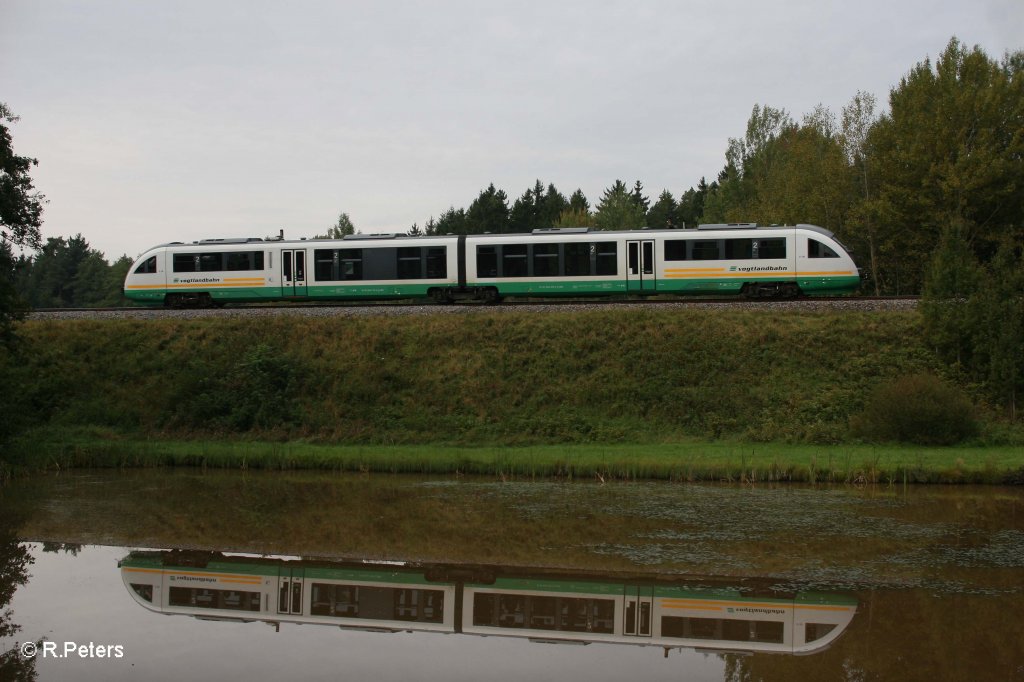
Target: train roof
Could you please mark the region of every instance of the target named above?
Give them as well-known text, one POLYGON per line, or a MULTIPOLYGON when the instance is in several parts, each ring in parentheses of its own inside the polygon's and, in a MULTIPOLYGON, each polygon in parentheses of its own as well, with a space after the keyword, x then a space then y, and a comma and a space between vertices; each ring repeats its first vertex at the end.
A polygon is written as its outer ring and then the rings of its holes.
POLYGON ((585 227, 546 228, 536 229, 528 233, 481 233, 462 235, 451 233, 440 235, 410 235, 402 233, 382 233, 346 235, 340 239, 327 237, 294 239, 249 237, 235 238, 216 238, 197 240, 190 242, 169 242, 152 248, 179 247, 239 246, 249 244, 276 244, 295 245, 342 241, 351 242, 396 240, 403 239, 428 240, 458 237, 487 238, 499 239, 511 237, 546 236, 565 236, 587 234, 606 236, 666 234, 679 235, 694 235, 710 231, 748 231, 786 229, 807 229, 834 239, 834 233, 824 228, 808 224, 786 225, 760 225, 756 223, 718 223, 714 224, 702 224, 694 228, 648 228, 608 231, 585 227))

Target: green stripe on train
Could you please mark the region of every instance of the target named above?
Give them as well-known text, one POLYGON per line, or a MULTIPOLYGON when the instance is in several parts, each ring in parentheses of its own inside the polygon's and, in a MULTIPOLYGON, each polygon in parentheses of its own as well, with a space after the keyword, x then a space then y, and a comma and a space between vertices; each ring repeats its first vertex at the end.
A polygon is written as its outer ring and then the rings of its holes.
MULTIPOLYGON (((145 303, 162 303, 166 295, 206 291, 214 301, 231 302, 248 302, 290 299, 325 300, 350 298, 355 299, 410 298, 427 297, 431 288, 440 287, 454 288, 454 284, 381 284, 313 285, 301 287, 294 293, 279 286, 202 289, 198 287, 189 290, 177 289, 128 290, 124 293, 127 299, 145 303)), ((738 278, 722 279, 693 279, 623 280, 546 280, 526 279, 522 281, 478 282, 469 286, 494 286, 503 296, 600 295, 635 293, 724 294, 739 294, 745 281, 738 278)), ((859 277, 854 275, 830 277, 797 277, 795 281, 805 294, 834 294, 852 292, 860 283, 859 277)), ((758 283, 793 282, 792 277, 756 277, 758 283)))

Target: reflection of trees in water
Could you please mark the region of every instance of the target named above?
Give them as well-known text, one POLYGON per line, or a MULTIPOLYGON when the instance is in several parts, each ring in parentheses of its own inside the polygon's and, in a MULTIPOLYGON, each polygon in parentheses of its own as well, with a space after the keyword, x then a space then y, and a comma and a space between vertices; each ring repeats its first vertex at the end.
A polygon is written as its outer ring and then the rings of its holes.
POLYGON ((53 542, 42 542, 42 551, 45 553, 67 553, 77 557, 83 546, 82 544, 53 542))
MULTIPOLYGON (((19 543, 18 538, 9 529, 0 529, 0 638, 5 639, 11 637, 21 630, 20 626, 12 622, 13 612, 8 607, 18 587, 27 583, 29 576, 26 568, 34 561, 26 547, 19 543)), ((23 658, 20 652, 19 643, 15 642, 14 648, 0 653, 0 680, 23 681, 31 681, 36 679, 35 658, 23 658)), ((9 523, 9 519, 4 522, 9 523)), ((41 646, 41 642, 36 643, 41 646)))

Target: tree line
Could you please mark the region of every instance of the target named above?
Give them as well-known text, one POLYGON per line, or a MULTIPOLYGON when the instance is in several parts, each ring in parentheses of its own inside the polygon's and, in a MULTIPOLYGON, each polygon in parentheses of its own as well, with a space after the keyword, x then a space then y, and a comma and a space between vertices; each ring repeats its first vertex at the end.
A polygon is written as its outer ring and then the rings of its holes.
POLYGON ((981 263, 990 262, 1003 242, 1021 243, 1024 225, 1024 52, 1007 53, 1002 60, 991 59, 978 47, 968 48, 953 38, 934 64, 927 59, 917 64, 890 93, 888 112, 879 112, 875 96, 858 91, 838 115, 821 105, 798 121, 787 110, 755 104, 743 136, 728 139, 724 166, 710 183, 706 178, 677 195, 665 188, 652 203, 638 179, 632 187, 617 179, 593 206, 579 188, 568 196, 540 179, 515 200, 492 183, 465 208, 452 207, 408 231, 414 235, 528 232, 537 228, 589 226, 598 229, 677 228, 722 222, 756 222, 764 225, 810 223, 832 230, 853 252, 866 277, 866 290, 877 295, 921 293, 931 258, 946 227, 955 225, 981 263))

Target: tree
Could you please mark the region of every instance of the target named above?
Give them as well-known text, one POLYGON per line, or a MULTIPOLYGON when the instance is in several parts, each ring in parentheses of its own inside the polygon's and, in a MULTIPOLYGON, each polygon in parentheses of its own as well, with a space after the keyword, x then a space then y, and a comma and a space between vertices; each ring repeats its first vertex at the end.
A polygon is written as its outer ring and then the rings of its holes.
POLYGON ((957 224, 983 264, 991 260, 1003 239, 1022 239, 1024 226, 1020 218, 1024 211, 1024 133, 1024 52, 1006 56, 1001 63, 989 58, 979 47, 969 49, 953 37, 933 67, 929 59, 917 64, 889 95, 889 113, 881 116, 868 135, 878 191, 869 204, 871 216, 884 240, 879 245, 879 268, 888 272, 888 289, 896 289, 895 276, 900 276, 899 290, 918 291, 926 268, 919 254, 931 252, 946 225, 957 224))
MULTIPOLYGON (((18 538, 13 529, 19 527, 24 521, 18 513, 14 519, 5 518, 6 529, 0 530, 0 640, 10 640, 21 630, 21 626, 12 621, 13 613, 9 606, 17 589, 27 583, 30 577, 28 569, 35 562, 25 544, 18 538)), ((15 641, 10 650, 0 650, 0 679, 7 680, 29 681, 37 679, 35 666, 36 658, 23 656, 15 641)), ((38 647, 42 646, 42 641, 35 641, 38 647)))
POLYGON ((1019 252, 1020 246, 1009 240, 1003 242, 987 266, 981 266, 965 236, 965 228, 955 225, 946 228, 928 272, 921 303, 925 334, 940 358, 951 365, 956 371, 985 386, 997 401, 1007 406, 1011 420, 1016 420, 1018 398, 1024 390, 1024 258, 1019 252))
POLYGON ((41 239, 42 207, 46 198, 35 189, 29 171, 32 166, 39 165, 35 158, 19 156, 14 153, 12 136, 8 125, 19 120, 4 103, 0 103, 0 249, 0 339, 10 341, 14 322, 22 316, 23 312, 13 288, 14 267, 13 246, 38 247, 41 239))
POLYGON ((498 190, 492 182, 486 190, 482 190, 466 212, 466 220, 468 232, 472 234, 491 233, 503 233, 509 231, 509 211, 507 194, 502 190, 498 190))
POLYGON ((18 292, 17 282, 21 276, 18 266, 19 261, 14 258, 10 243, 0 240, 0 345, 9 345, 13 339, 13 325, 16 320, 21 318, 25 312, 25 304, 18 292))
POLYGON ((870 93, 858 92, 847 106, 843 108, 841 118, 841 139, 852 173, 853 197, 849 221, 854 227, 853 236, 867 245, 869 260, 868 274, 876 296, 881 295, 883 284, 879 253, 880 234, 874 201, 876 196, 874 170, 874 151, 870 141, 871 129, 878 120, 875 112, 876 98, 870 93))
POLYGON ((543 229, 553 227, 559 220, 562 212, 568 208, 569 202, 556 188, 553 184, 549 184, 546 191, 542 182, 538 178, 533 188, 529 189, 513 204, 509 217, 509 227, 511 232, 529 232, 535 229, 543 229))
POLYGON ((555 226, 560 228, 581 227, 596 227, 596 222, 594 214, 590 210, 590 204, 583 192, 579 188, 573 192, 568 200, 568 204, 561 212, 557 219, 555 226))
POLYGON ((590 209, 590 204, 583 192, 578 188, 571 196, 569 199, 569 203, 568 210, 579 213, 589 213, 590 209))
POLYGON ((695 227, 703 222, 705 202, 708 194, 717 190, 717 183, 707 184, 706 179, 702 177, 696 188, 691 187, 681 195, 678 205, 676 222, 679 227, 695 227))
POLYGON ((17 261, 15 282, 19 296, 33 307, 93 307, 117 305, 123 301, 123 282, 133 260, 124 254, 112 265, 107 263, 102 253, 90 247, 87 241, 80 234, 70 238, 54 237, 47 240, 46 245, 39 249, 33 257, 23 256, 17 261))
POLYGON ((85 262, 92 256, 98 257, 102 262, 102 256, 92 249, 82 235, 78 235, 66 239, 59 237, 50 237, 27 265, 27 289, 22 291, 25 300, 34 307, 78 307, 84 289, 95 289, 95 280, 98 274, 95 261, 91 266, 86 266, 88 273, 79 278, 79 272, 85 262))
POLYGON ((974 304, 980 311, 981 321, 976 327, 977 339, 976 355, 988 366, 978 367, 994 396, 1008 408, 1011 421, 1016 419, 1018 398, 1024 391, 1024 259, 1018 252, 1018 246, 1005 240, 989 265, 984 285, 976 296, 974 304))
POLYGON ((595 220, 598 228, 604 230, 620 230, 637 229, 643 227, 645 223, 645 215, 642 208, 637 202, 632 194, 621 180, 616 180, 614 184, 605 191, 597 207, 595 214, 595 220))
POLYGON ((432 228, 427 234, 441 235, 452 234, 467 234, 467 226, 466 213, 464 209, 457 209, 451 207, 441 215, 436 223, 428 222, 428 230, 432 228))
POLYGON ((340 239, 355 234, 356 230, 348 214, 342 211, 339 216, 337 222, 329 229, 325 235, 318 235, 314 238, 340 239))
POLYGON ((649 210, 647 214, 647 223, 649 227, 656 228, 671 228, 678 227, 677 220, 677 212, 678 206, 672 194, 667 190, 663 190, 658 200, 649 210))
POLYGON ((643 214, 646 222, 646 218, 650 205, 650 199, 643 194, 643 186, 641 181, 637 180, 631 194, 631 198, 643 214))
POLYGON ((594 214, 585 209, 574 209, 570 207, 563 211, 554 227, 564 228, 581 227, 596 227, 596 222, 594 214))
POLYGON ((37 247, 41 239, 40 229, 41 225, 42 207, 46 197, 34 190, 33 182, 29 174, 30 167, 38 165, 37 159, 15 155, 13 148, 13 143, 8 124, 19 120, 4 103, 0 103, 0 241, 21 246, 37 247))
POLYGON ((977 310, 972 302, 980 287, 983 273, 961 229, 956 226, 948 226, 931 261, 920 306, 926 335, 941 359, 953 366, 959 372, 972 366, 972 357, 977 341, 977 310))

